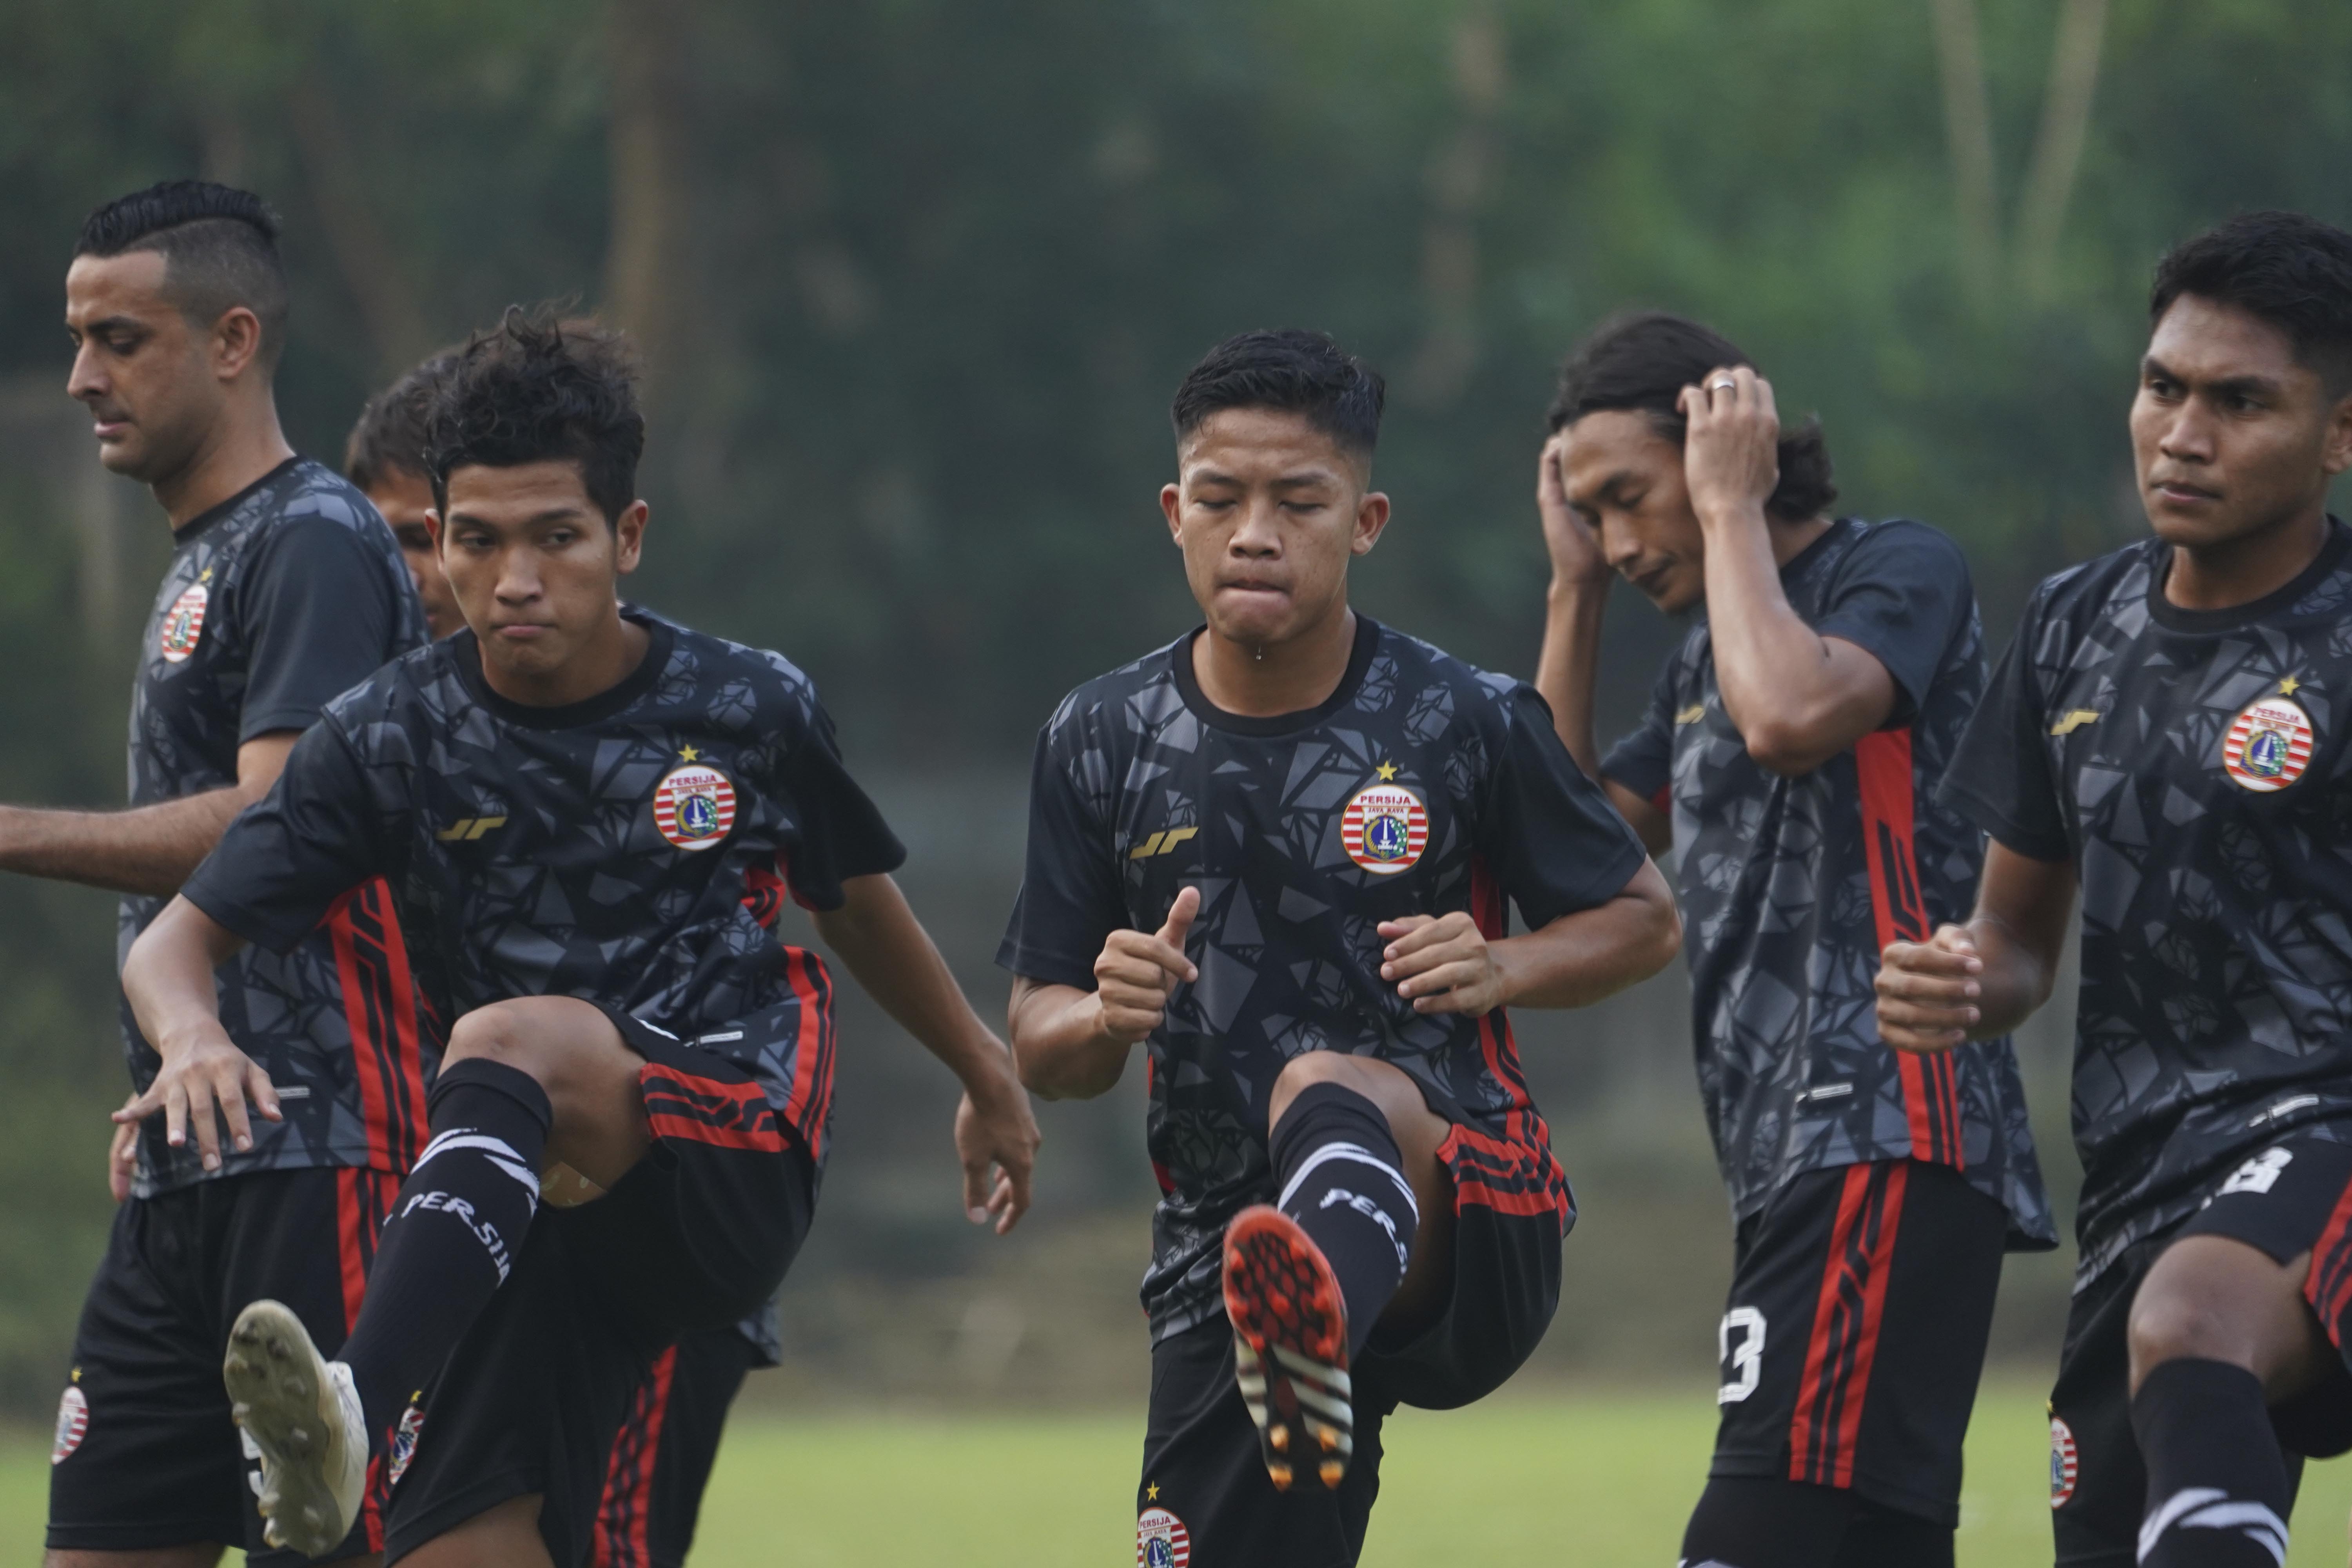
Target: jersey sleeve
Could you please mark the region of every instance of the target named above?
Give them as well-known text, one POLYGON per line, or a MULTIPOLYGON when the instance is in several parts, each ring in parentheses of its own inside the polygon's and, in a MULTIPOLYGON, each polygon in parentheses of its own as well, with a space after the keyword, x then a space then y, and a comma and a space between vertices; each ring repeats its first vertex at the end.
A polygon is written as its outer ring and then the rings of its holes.
POLYGON ((1601 762, 1601 774, 1643 798, 1662 812, 1670 811, 1675 707, 1674 679, 1680 660, 1670 658, 1660 671, 1642 721, 1612 746, 1601 762))
POLYGON ((1877 658, 1892 679, 1896 695, 1889 723, 1905 724, 1920 710, 1956 633, 1974 611, 1973 591, 1964 555, 1948 537, 1923 524, 1899 521, 1881 524, 1857 543, 1843 564, 1814 628, 1818 634, 1853 643, 1877 658))
POLYGON ((2073 847, 2045 742, 2051 718, 2035 676, 2032 651, 2041 639, 2039 604, 2030 607, 1995 668, 1938 789, 1938 799, 2009 848, 2035 859, 2055 862, 2073 858, 2073 847))
POLYGON ((258 549, 238 588, 237 605, 247 649, 247 678, 239 721, 239 744, 270 731, 310 729, 330 700, 360 682, 401 650, 395 644, 401 619, 394 595, 402 587, 346 525, 324 516, 296 516, 278 525, 258 549))
POLYGON ((783 761, 782 784, 800 823, 801 837, 792 852, 785 876, 794 898, 805 907, 821 911, 838 910, 845 900, 844 883, 856 877, 890 873, 903 865, 908 854, 874 802, 850 774, 844 761, 829 713, 812 699, 807 732, 783 761))
POLYGON ((266 796, 233 821, 217 845, 182 889, 186 899, 231 932, 255 944, 283 953, 299 944, 345 891, 394 869, 391 850, 397 838, 376 808, 368 775, 341 730, 331 722, 311 726, 290 750, 284 771, 266 796))
POLYGON ((996 960, 1001 967, 1027 979, 1094 990, 1094 964, 1110 933, 1129 924, 1108 829, 1081 793, 1048 728, 1039 738, 1034 752, 1024 879, 996 960))
POLYGON ((1645 850, 1596 782, 1579 767, 1553 729, 1549 710, 1531 688, 1519 684, 1503 699, 1506 721, 1500 755, 1474 836, 1479 853, 1532 931, 1567 914, 1599 906, 1622 892, 1647 858, 1645 850))

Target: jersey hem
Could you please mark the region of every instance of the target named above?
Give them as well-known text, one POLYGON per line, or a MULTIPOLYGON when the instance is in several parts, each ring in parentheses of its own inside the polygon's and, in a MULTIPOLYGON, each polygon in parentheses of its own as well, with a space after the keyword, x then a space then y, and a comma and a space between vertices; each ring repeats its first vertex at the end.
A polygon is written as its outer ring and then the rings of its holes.
POLYGON ((272 1152, 265 1162, 240 1165, 237 1157, 226 1159, 221 1169, 208 1173, 200 1170, 183 1179, 162 1179, 143 1171, 134 1175, 131 1194, 133 1200, 148 1200, 213 1183, 290 1171, 320 1169, 353 1169, 373 1170, 398 1175, 406 1173, 404 1166, 383 1158, 379 1151, 362 1149, 354 1156, 334 1149, 319 1150, 306 1145, 297 1153, 288 1157, 272 1152))

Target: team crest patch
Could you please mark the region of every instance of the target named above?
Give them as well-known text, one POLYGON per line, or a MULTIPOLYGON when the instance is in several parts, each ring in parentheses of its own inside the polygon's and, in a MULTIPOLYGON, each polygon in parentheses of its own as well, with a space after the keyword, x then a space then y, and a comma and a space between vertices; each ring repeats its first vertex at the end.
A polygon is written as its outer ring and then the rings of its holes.
POLYGON ((2073 1499, 2076 1489, 2079 1465, 2076 1443, 2068 1423, 2053 1415, 2050 1419, 2051 1446, 2050 1468, 2051 1507, 2054 1511, 2073 1499))
POLYGON ((397 1484, 413 1460, 424 1421, 424 1415, 416 1405, 411 1405, 403 1415, 390 1447, 385 1481, 386 1488, 397 1484))
POLYGON ((169 663, 184 662, 194 652, 200 641, 209 601, 209 589, 204 583, 197 583, 185 589, 176 599, 163 618, 159 643, 160 655, 169 663))
POLYGON ((1428 814, 1422 799, 1408 788, 1382 782, 1362 789, 1349 802, 1341 819, 1341 844, 1356 865, 1375 875, 1393 875, 1408 869, 1417 862, 1425 848, 1428 834, 1428 814))
POLYGON ((727 837, 735 816, 736 805, 732 784, 721 772, 698 763, 675 767, 659 784, 654 797, 654 821, 664 838, 679 849, 697 852, 716 846, 727 837))
POLYGON ((2221 755, 2228 775, 2241 786, 2257 793, 2271 793, 2292 785, 2306 770, 2312 752, 2315 731, 2303 706, 2286 697, 2274 695, 2256 700, 2238 714, 2225 735, 2221 755))
POLYGON ((1190 1559, 1190 1535, 1181 1520, 1166 1509, 1155 1507, 1145 1510, 1139 1517, 1137 1568, 1186 1568, 1190 1559))
POLYGON ((61 1463, 78 1449, 87 1435, 89 1424, 89 1407, 86 1396, 79 1386, 68 1385, 61 1398, 57 1418, 51 1459, 53 1466, 61 1463))

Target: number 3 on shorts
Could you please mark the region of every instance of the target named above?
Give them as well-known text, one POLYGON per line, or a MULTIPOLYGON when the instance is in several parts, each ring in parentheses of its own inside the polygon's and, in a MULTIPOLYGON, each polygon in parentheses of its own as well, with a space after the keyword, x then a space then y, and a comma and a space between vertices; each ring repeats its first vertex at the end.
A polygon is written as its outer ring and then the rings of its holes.
POLYGON ((1731 1309, 1722 1319, 1718 1332, 1719 1356, 1723 1379, 1717 1399, 1720 1405, 1744 1401, 1755 1392, 1760 1380, 1760 1363, 1766 1341, 1766 1319, 1757 1308, 1742 1306, 1731 1309))

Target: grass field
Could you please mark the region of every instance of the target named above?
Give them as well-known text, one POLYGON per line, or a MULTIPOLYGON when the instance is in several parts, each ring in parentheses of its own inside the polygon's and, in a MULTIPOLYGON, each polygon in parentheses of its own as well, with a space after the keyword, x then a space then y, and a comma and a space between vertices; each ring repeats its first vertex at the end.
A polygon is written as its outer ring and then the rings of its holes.
MULTIPOLYGON (((861 1568, 940 1563, 964 1568, 1122 1568, 1134 1561, 1131 1497, 1139 1435, 1138 1416, 789 1418, 748 1415, 731 1429, 706 1509, 695 1568, 861 1568)), ((1382 1492, 1364 1568, 1451 1568, 1455 1563, 1574 1564, 1576 1568, 1668 1568, 1701 1474, 1713 1421, 1705 1390, 1685 1394, 1503 1398, 1463 1413, 1402 1412, 1389 1428, 1382 1492)), ((2049 1562, 2046 1426, 2038 1391, 2011 1383, 1987 1390, 1972 1430, 1958 1560, 1965 1568, 2020 1568, 2049 1562)), ((2352 1464, 2314 1468, 2296 1514, 2292 1568, 2344 1565, 2352 1464)), ((35 1561, 46 1487, 46 1444, 23 1436, 0 1445, 0 1509, 15 1561, 35 1561)))

